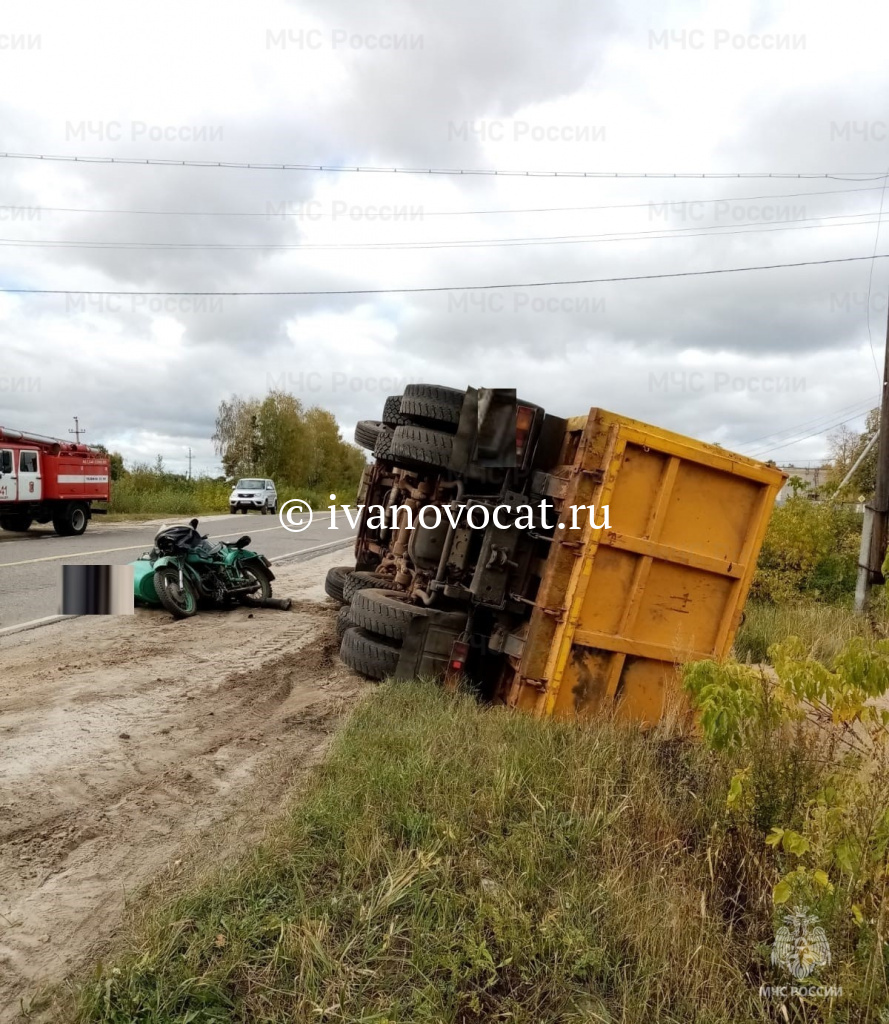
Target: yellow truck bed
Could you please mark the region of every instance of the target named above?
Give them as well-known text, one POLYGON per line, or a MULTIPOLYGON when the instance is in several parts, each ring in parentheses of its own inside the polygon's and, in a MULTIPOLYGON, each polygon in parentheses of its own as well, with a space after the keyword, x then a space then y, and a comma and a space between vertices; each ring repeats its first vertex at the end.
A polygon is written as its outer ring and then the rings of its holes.
POLYGON ((592 409, 587 416, 568 420, 559 467, 550 476, 549 490, 565 528, 557 528, 520 653, 510 658, 497 693, 506 703, 545 715, 576 716, 590 714, 615 702, 617 714, 651 723, 661 717, 671 693, 676 693, 676 663, 705 658, 721 658, 729 652, 738 626, 774 501, 786 477, 779 469, 711 445, 599 409, 592 409), (596 505, 596 522, 602 524, 602 506, 609 505, 610 528, 593 529, 588 516, 581 514, 582 530, 569 530, 572 505, 596 505))

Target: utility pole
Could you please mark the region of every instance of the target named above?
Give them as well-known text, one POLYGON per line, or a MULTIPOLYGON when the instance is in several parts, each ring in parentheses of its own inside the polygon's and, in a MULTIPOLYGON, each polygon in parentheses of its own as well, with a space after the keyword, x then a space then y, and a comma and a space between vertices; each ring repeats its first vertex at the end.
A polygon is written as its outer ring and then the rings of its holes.
POLYGON ((79 427, 79 418, 76 416, 74 416, 75 428, 73 429, 69 428, 68 432, 75 435, 77 444, 81 443, 80 442, 80 435, 86 432, 86 430, 79 427))
POLYGON ((881 394, 876 483, 873 502, 866 506, 859 557, 859 569, 855 597, 855 607, 857 611, 865 611, 870 590, 874 583, 883 583, 883 578, 881 570, 887 547, 887 527, 889 523, 889 318, 887 318, 887 338, 884 356, 884 365, 881 394))
POLYGON ((189 445, 188 452, 188 479, 191 480, 192 478, 192 449, 189 445))

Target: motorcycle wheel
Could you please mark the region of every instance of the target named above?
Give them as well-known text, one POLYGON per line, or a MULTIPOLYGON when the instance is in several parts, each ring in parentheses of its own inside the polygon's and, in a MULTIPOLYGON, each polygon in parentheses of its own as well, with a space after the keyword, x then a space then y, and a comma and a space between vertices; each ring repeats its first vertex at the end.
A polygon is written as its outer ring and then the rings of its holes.
POLYGON ((260 590, 250 595, 243 595, 238 599, 243 606, 260 606, 262 602, 272 597, 272 582, 263 566, 259 565, 241 566, 241 572, 243 576, 254 580, 260 584, 260 590))
POLYGON ((180 589, 180 583, 179 570, 173 566, 167 565, 156 569, 154 575, 154 583, 158 598, 163 607, 176 618, 185 618, 193 616, 196 612, 198 606, 197 597, 189 580, 185 578, 180 589))

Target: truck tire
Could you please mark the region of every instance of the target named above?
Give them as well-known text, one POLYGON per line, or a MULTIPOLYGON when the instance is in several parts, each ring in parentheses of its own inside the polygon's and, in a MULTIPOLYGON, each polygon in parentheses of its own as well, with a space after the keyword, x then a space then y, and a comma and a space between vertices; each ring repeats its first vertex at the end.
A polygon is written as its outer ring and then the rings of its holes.
POLYGON ((374 457, 380 459, 388 460, 390 453, 391 443, 393 435, 393 429, 385 425, 381 425, 377 440, 373 450, 374 457))
POLYGON ((343 602, 350 604, 355 594, 364 589, 374 588, 395 591, 399 590, 398 586, 391 580, 371 572, 363 571, 355 571, 349 575, 343 587, 343 602))
POLYGON ((34 521, 32 518, 23 514, 10 514, 6 515, 0 515, 0 529, 11 532, 27 532, 34 521))
POLYGON ((354 624, 351 619, 350 614, 350 609, 348 605, 343 605, 339 610, 337 615, 335 624, 337 639, 341 643, 344 634, 347 629, 354 624))
POLYGON ((390 641, 375 636, 356 626, 350 626, 344 633, 340 649, 340 658, 349 668, 372 679, 381 680, 393 674, 396 668, 400 654, 400 649, 390 641))
POLYGON ((354 597, 350 606, 349 614, 354 624, 372 633, 400 642, 404 639, 410 624, 415 618, 426 617, 428 613, 425 607, 412 604, 407 594, 369 588, 360 590, 354 597))
POLYGON ((381 429, 385 425, 378 421, 374 421, 364 420, 357 423, 355 428, 354 437, 356 443, 368 450, 373 451, 377 442, 381 429))
POLYGON ((459 421, 465 393, 455 389, 432 385, 406 385, 400 408, 401 413, 409 417, 411 421, 424 426, 455 431, 459 421))
POLYGON ((409 467, 432 467, 444 469, 450 469, 454 440, 451 434, 414 425, 396 427, 390 446, 390 460, 399 464, 404 464, 409 467))
POLYGON ((332 599, 340 604, 344 603, 345 599, 343 593, 344 585, 348 577, 353 571, 352 567, 339 566, 330 568, 327 572, 324 587, 326 594, 332 599))
POLYGON ((54 514, 52 521, 55 532, 60 536, 80 536, 86 531, 88 520, 88 508, 83 502, 69 502, 54 514))
POLYGON ((385 401, 382 417, 382 421, 386 426, 393 427, 409 424, 411 421, 409 417, 402 414, 400 410, 403 395, 388 396, 385 401))

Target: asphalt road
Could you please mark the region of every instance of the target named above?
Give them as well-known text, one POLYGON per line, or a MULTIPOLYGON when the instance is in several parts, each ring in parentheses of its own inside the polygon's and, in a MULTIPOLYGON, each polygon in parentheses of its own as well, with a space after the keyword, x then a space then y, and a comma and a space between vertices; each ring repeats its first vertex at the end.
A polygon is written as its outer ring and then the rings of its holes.
MULTIPOLYGON (((135 560, 142 552, 151 548, 154 536, 162 523, 177 524, 187 521, 176 517, 144 523, 104 523, 100 516, 90 521, 85 533, 79 537, 57 537, 50 526, 34 525, 26 535, 0 532, 0 629, 59 614, 60 608, 61 566, 67 564, 125 564, 135 560)), ((216 540, 232 541, 247 533, 254 539, 250 547, 272 560, 301 553, 308 548, 345 540, 354 533, 342 514, 337 515, 337 530, 330 529, 330 515, 326 512, 314 514, 313 521, 304 531, 296 533, 285 530, 276 517, 253 514, 204 516, 199 530, 216 540)), ((352 552, 344 548, 344 562, 348 562, 352 552)))

